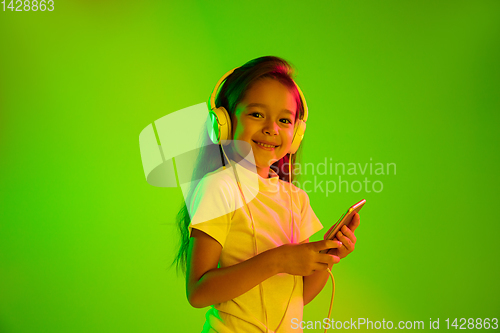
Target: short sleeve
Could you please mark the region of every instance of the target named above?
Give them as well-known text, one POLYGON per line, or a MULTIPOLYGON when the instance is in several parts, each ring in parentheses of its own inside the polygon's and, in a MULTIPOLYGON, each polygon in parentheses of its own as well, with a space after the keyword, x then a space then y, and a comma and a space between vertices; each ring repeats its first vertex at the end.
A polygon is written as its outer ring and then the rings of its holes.
POLYGON ((300 199, 301 207, 301 217, 300 232, 299 243, 307 239, 323 228, 323 226, 319 220, 311 207, 309 198, 307 193, 301 189, 300 189, 298 194, 300 199))
POLYGON ((191 221, 188 227, 189 233, 191 236, 191 230, 194 228, 204 232, 216 240, 224 247, 225 241, 231 225, 231 220, 234 210, 234 196, 231 188, 226 181, 220 177, 214 176, 209 176, 202 179, 198 184, 193 194, 189 208, 189 213, 191 217, 191 221))

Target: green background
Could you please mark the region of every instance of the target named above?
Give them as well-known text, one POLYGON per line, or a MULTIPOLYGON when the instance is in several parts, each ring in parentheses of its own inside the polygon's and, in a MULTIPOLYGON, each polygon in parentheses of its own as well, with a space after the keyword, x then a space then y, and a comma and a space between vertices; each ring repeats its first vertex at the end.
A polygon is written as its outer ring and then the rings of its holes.
MULTIPOLYGON (((319 191, 308 191, 313 209, 325 227, 329 227, 347 207, 365 197, 355 251, 334 268, 336 291, 332 317, 336 320, 364 317, 371 320, 414 321, 440 318, 442 329, 446 318, 500 318, 498 186, 500 42, 500 1, 326 1, 309 4, 305 1, 189 2, 103 1, 56 1, 54 12, 0 12, 0 332, 201 332, 206 309, 193 309, 186 300, 184 278, 169 267, 177 240, 174 218, 182 198, 180 188, 154 188, 146 182, 140 156, 138 135, 147 125, 171 112, 206 101, 218 79, 227 71, 259 56, 274 55, 288 59, 297 69, 296 80, 306 96, 310 112, 304 144, 303 163, 361 163, 396 163, 396 175, 343 175, 343 180, 381 180, 384 189, 379 193, 337 191, 328 195, 319 191)), ((304 309, 304 320, 321 320, 327 316, 332 287, 329 281, 319 296, 304 309)), ((338 175, 305 175, 306 179, 321 181, 338 180, 338 175)), ((319 240, 324 232, 319 232, 311 240, 319 240)))

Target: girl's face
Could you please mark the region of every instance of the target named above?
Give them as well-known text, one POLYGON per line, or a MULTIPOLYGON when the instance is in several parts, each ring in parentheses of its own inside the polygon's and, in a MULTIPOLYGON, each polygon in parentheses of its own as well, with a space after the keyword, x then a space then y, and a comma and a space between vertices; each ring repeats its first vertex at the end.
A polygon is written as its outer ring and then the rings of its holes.
MULTIPOLYGON (((249 89, 246 92, 245 98, 236 106, 235 113, 232 120, 233 140, 239 140, 247 142, 252 148, 258 173, 262 178, 268 178, 269 167, 288 153, 290 148, 293 136, 297 105, 294 97, 287 87, 282 84, 278 81, 270 78, 266 78, 257 82, 249 89), (272 145, 272 147, 261 146, 260 142, 267 145, 272 145)), ((235 143, 235 150, 241 157, 246 156, 243 149, 235 143)))

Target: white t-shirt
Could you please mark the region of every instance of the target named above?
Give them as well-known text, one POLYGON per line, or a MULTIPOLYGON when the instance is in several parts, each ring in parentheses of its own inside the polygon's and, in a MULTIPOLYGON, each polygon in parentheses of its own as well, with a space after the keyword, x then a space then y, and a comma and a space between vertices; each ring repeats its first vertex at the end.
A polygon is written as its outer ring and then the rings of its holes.
MULTIPOLYGON (((225 169, 221 168, 208 174, 200 181, 195 190, 190 205, 191 222, 189 232, 194 228, 201 230, 217 240, 223 246, 219 263, 220 267, 232 266, 253 257, 255 253, 251 218, 248 212, 249 207, 254 222, 258 253, 286 244, 302 242, 318 231, 324 228, 310 206, 307 193, 291 184, 293 199, 294 228, 292 228, 290 209, 290 183, 280 180, 275 172, 270 168, 270 178, 264 178, 239 165, 235 165, 241 182, 243 192, 248 203, 248 208, 244 204, 231 167, 225 169)), ((229 301, 213 305, 206 315, 206 321, 203 332, 265 332, 265 318, 260 289, 258 285, 247 292, 229 301)), ((262 282, 263 293, 268 320, 269 331, 273 333, 283 317, 282 322, 277 332, 301 332, 291 328, 292 318, 302 322, 303 310, 303 277, 281 273, 262 282)))

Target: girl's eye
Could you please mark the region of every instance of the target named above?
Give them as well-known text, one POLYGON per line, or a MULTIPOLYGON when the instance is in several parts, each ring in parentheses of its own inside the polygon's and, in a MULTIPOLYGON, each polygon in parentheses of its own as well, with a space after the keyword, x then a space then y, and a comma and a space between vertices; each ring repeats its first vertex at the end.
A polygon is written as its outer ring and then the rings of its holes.
MULTIPOLYGON (((257 118, 262 117, 263 119, 263 117, 260 113, 256 112, 255 112, 248 114, 257 118)), ((292 122, 288 119, 284 118, 280 120, 285 121, 282 123, 288 124, 292 124, 292 122)))

